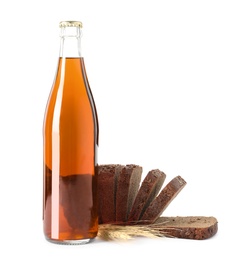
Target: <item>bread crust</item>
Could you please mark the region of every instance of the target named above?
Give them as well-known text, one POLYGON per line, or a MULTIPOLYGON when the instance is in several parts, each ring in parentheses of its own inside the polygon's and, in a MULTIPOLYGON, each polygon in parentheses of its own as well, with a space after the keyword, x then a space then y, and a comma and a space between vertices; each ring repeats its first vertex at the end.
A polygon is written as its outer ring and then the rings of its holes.
POLYGON ((105 164, 107 165, 103 165, 97 166, 98 171, 98 182, 97 186, 98 190, 98 202, 99 208, 98 206, 99 218, 99 223, 114 223, 116 219, 116 188, 118 176, 120 173, 123 166, 118 164, 105 164))

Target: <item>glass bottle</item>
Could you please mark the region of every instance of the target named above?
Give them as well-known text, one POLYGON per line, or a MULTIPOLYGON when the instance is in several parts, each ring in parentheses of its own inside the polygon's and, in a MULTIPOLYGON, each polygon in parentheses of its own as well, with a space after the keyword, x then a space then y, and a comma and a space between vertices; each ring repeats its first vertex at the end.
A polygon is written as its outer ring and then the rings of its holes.
POLYGON ((85 67, 84 60, 81 54, 81 41, 82 23, 77 21, 60 22, 60 54, 56 76, 50 94, 45 113, 43 130, 44 150, 43 217, 44 235, 48 241, 64 244, 84 244, 96 237, 98 229, 97 194, 96 183, 97 175, 95 170, 97 163, 98 131, 98 122, 96 109, 94 101, 87 77, 85 67))

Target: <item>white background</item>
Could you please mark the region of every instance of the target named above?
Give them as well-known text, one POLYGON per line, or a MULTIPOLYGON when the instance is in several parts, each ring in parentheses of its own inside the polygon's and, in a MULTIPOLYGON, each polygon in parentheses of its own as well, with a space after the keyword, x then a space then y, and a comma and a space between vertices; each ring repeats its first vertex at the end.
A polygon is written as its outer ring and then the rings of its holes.
POLYGON ((0 259, 34 259, 38 257, 45 259, 129 259, 133 253, 139 259, 152 259, 153 255, 159 259, 220 259, 224 256, 235 259, 244 259, 242 235, 244 231, 243 223, 244 123, 243 113, 244 59, 244 2, 232 0, 177 1, 135 0, 66 0, 52 1, 10 0, 0 2, 0 150, 1 154, 0 217, 0 259), (90 83, 97 106, 100 124, 99 163, 134 163, 143 166, 145 175, 150 169, 159 168, 167 174, 166 182, 180 174, 187 182, 186 186, 163 214, 169 216, 215 216, 219 222, 219 232, 210 240, 198 241, 166 238, 157 240, 139 238, 127 243, 95 241, 84 246, 63 246, 51 244, 44 239, 42 229, 42 127, 44 111, 56 70, 59 48, 59 23, 63 20, 80 20, 84 23, 83 38, 83 54, 90 83))

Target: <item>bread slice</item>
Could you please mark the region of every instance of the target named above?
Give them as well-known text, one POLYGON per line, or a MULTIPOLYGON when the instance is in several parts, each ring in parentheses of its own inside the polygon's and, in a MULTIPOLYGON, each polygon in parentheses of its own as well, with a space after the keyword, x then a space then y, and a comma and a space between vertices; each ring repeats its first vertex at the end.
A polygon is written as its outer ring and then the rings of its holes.
POLYGON ((107 164, 103 165, 99 165, 97 168, 98 184, 97 182, 98 194, 98 201, 99 209, 98 207, 99 217, 99 223, 114 223, 116 220, 116 189, 118 176, 120 173, 123 166, 118 164, 107 164))
POLYGON ((118 223, 122 224, 127 222, 128 213, 129 213, 133 204, 140 185, 142 172, 142 167, 137 165, 131 164, 123 167, 118 177, 117 187, 116 200, 116 223, 118 223))
POLYGON ((164 182, 166 177, 165 173, 157 169, 148 172, 141 185, 130 212, 128 218, 127 222, 133 224, 137 224, 137 222, 143 214, 145 210, 150 204, 157 195, 161 188, 164 182))
POLYGON ((217 233, 218 227, 218 222, 216 218, 211 216, 210 217, 198 216, 192 216, 184 217, 179 216, 175 217, 161 217, 156 220, 155 225, 166 237, 171 237, 189 239, 193 239, 200 240, 207 239, 212 237, 217 233))
POLYGON ((180 176, 176 176, 178 177, 173 178, 163 189, 155 199, 149 205, 140 219, 141 220, 146 223, 153 223, 159 218, 162 213, 167 207, 175 197, 176 197, 186 184, 185 180, 180 176))

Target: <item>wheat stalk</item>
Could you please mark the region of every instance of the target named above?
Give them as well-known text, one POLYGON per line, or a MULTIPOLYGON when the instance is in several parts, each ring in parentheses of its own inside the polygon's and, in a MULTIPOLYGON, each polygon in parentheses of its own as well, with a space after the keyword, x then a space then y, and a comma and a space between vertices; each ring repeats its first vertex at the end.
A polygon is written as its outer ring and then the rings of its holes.
POLYGON ((128 240, 137 237, 155 238, 164 237, 167 233, 167 229, 170 229, 168 228, 162 230, 162 225, 160 228, 159 226, 155 224, 145 225, 127 225, 105 224, 100 224, 99 226, 98 233, 98 237, 102 239, 103 240, 109 241, 114 240, 128 240))

